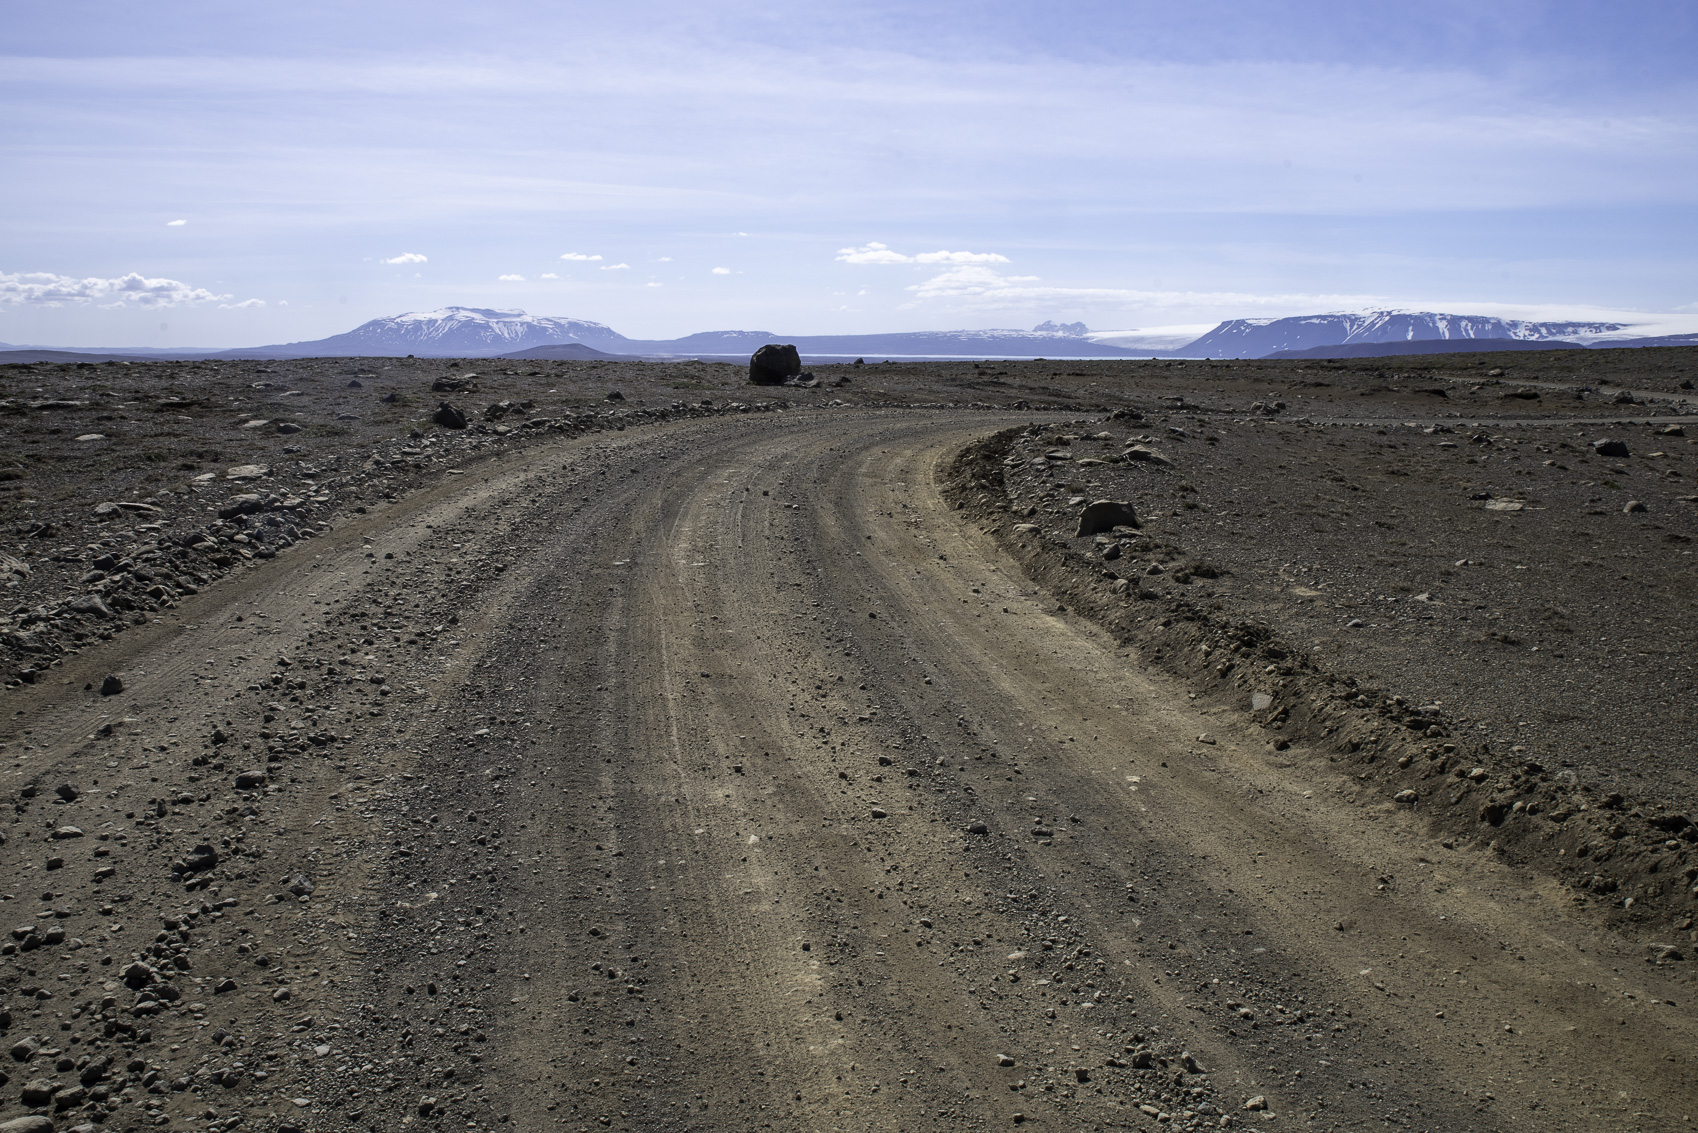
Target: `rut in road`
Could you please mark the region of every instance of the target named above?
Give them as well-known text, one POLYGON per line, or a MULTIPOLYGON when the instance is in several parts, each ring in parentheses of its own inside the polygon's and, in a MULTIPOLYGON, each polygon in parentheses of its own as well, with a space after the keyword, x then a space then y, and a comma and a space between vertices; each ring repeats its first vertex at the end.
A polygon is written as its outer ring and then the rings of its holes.
MULTIPOLYGON (((944 503, 936 480, 955 450, 1001 423, 984 415, 847 412, 804 419, 694 422, 548 446, 340 533, 310 562, 277 565, 269 648, 291 651, 397 597, 456 602, 453 647, 388 676, 398 692, 366 747, 361 813, 323 806, 346 787, 328 761, 290 763, 294 784, 270 798, 282 856, 314 857, 324 886, 294 913, 301 968, 332 940, 359 959, 313 982, 310 1028, 337 1021, 324 1055, 276 1066, 264 1094, 286 1124, 328 1129, 424 1122, 527 1129, 882 1130, 977 1128, 1195 1128, 1300 1121, 1325 1129, 1388 1123, 1419 1129, 1675 1128, 1694 1107, 1693 1028, 1678 990, 1607 935, 1564 912, 1550 887, 1431 843, 1408 816, 1345 805, 1325 758, 1281 753, 1233 715, 1200 706, 1094 628, 1061 612, 944 503)), ((254 601, 254 593, 203 594, 207 627, 132 660, 176 684, 177 712, 203 697, 190 657, 243 646, 215 605, 254 601)))

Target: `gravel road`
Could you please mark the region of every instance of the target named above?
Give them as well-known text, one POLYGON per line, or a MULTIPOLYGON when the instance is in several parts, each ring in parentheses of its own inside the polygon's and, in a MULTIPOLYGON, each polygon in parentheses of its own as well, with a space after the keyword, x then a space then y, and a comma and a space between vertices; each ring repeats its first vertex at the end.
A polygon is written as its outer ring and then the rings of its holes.
POLYGON ((295 552, 211 583, 167 613, 10 694, 3 774, 18 811, 6 845, 5 1121, 38 1112, 55 1128, 308 1129, 818 1130, 1204 1128, 1675 1129, 1698 1107, 1695 1024, 1682 978, 1568 903, 1561 885, 1483 854, 1448 850, 1408 812, 1364 810, 1341 793, 1337 769, 1297 745, 1277 757, 1252 721, 1201 703, 1033 585, 987 535, 946 504, 938 478, 963 445, 1031 414, 844 410, 696 420, 535 444, 347 520, 295 552))

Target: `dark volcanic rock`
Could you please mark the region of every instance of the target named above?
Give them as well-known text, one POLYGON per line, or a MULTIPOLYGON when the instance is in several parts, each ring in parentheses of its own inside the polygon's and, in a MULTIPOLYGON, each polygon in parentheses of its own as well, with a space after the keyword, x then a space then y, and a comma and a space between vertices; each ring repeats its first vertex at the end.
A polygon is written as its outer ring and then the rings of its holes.
POLYGON ((750 360, 750 383, 760 385, 782 385, 787 380, 801 374, 801 362, 799 353, 794 345, 766 344, 755 351, 750 360))
POLYGON ((1129 502, 1098 500, 1089 504, 1081 514, 1076 536, 1088 536, 1110 531, 1117 526, 1137 528, 1140 524, 1135 510, 1129 502))
POLYGON ((464 429, 467 425, 467 420, 464 413, 447 402, 441 402, 433 415, 432 420, 441 427, 451 429, 464 429))

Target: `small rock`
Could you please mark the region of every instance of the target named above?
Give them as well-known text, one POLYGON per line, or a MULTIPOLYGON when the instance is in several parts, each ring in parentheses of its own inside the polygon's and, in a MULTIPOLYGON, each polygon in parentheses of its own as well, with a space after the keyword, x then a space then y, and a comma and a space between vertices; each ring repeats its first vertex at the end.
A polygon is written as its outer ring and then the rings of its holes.
POLYGON ((467 427, 467 420, 464 413, 447 402, 441 402, 432 417, 433 422, 444 428, 453 429, 463 429, 467 427))
POLYGON ((304 873, 297 872, 293 876, 288 886, 288 891, 297 897, 310 896, 316 889, 314 882, 304 873))
POLYGON ((1626 458, 1631 455, 1628 447, 1623 441, 1616 439, 1600 439, 1593 442, 1592 446, 1596 454, 1603 457, 1616 458, 1626 458))
POLYGON ((875 819, 882 819, 888 817, 888 812, 884 809, 875 807, 871 809, 870 816, 875 819))
POLYGON ((57 1084, 48 1079, 38 1078, 29 1080, 21 1089, 21 1100, 25 1106, 35 1107, 44 1106, 49 1102, 57 1088, 57 1084))
POLYGON ((68 783, 64 783, 54 789, 54 793, 62 800, 68 803, 76 801, 80 796, 80 791, 73 785, 68 783))
POLYGON ((214 994, 221 994, 237 990, 236 982, 230 978, 226 978, 214 986, 214 994))
POLYGON ((74 839, 84 837, 83 829, 75 826, 67 825, 56 828, 51 835, 55 840, 74 839))
POLYGON ((1393 801, 1400 804, 1413 805, 1418 801, 1418 793, 1412 789, 1405 789, 1396 793, 1393 797, 1393 801))
POLYGON ((99 687, 99 693, 103 696, 110 696, 124 692, 124 685, 121 679, 113 674, 108 674, 102 681, 99 687))
POLYGON ((983 822, 973 822, 967 827, 967 831, 971 834, 978 835, 989 835, 989 830, 988 825, 983 822))
POLYGON ((1251 1098, 1246 1101, 1243 1108, 1248 1111, 1264 1111, 1269 1108, 1265 1096, 1258 1095, 1251 1098))
POLYGON ((1622 513, 1629 514, 1646 513, 1648 509, 1647 505, 1641 501, 1635 500, 1630 500, 1623 506, 1622 513))
POLYGON ((0 1133, 54 1133, 55 1127, 53 1121, 45 1115, 29 1115, 0 1123, 0 1133))
POLYGON ((1005 1054, 998 1054, 996 1057, 998 1067, 1012 1067, 1017 1064, 1014 1058, 1005 1054))
POLYGON ((1083 537, 1111 531, 1115 526, 1141 527, 1134 507, 1130 503, 1121 501, 1099 500, 1088 504, 1080 516, 1076 537, 1083 537))
POLYGON ((1123 450, 1122 457, 1129 462, 1135 462, 1150 463, 1162 466, 1171 466, 1172 461, 1163 455, 1140 444, 1135 444, 1123 450))
POLYGON ((293 422, 278 422, 275 427, 277 433, 286 435, 301 432, 302 426, 293 422))
POLYGON ((174 869, 177 873, 188 874, 210 870, 218 864, 219 856, 215 848, 208 844, 203 843, 196 846, 186 857, 175 864, 174 869))
POLYGON ((258 770, 250 770, 238 774, 235 779, 236 789, 245 790, 255 789, 264 785, 266 781, 265 773, 258 770))
POLYGON ((1198 742, 1207 745, 1213 745, 1217 743, 1215 739, 1210 733, 1203 733, 1198 736, 1198 742))

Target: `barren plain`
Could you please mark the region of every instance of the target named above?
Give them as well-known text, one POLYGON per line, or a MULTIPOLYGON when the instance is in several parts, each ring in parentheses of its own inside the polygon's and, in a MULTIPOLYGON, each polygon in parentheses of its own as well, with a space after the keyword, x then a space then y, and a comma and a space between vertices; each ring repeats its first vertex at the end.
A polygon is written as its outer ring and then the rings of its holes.
POLYGON ((6 579, 0 900, 0 1130, 790 1130, 1279 1128, 1678 1129, 1698 1107, 1692 982, 1694 854, 1692 394, 1698 351, 1672 349, 1290 362, 983 362, 816 367, 818 386, 756 389, 726 365, 358 359, 0 367, 0 512, 6 579), (1084 506, 1101 497, 1134 504, 1140 525, 1078 535, 1084 506), (468 427, 437 423, 447 401, 468 427))

